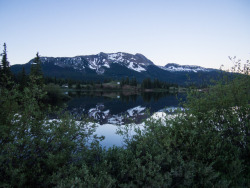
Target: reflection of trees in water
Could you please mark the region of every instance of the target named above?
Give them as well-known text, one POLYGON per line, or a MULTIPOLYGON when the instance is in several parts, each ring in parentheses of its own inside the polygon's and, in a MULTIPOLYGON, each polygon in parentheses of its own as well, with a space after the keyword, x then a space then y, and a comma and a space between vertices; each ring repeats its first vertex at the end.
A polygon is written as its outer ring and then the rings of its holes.
POLYGON ((96 92, 91 91, 87 91, 83 92, 79 91, 69 91, 68 94, 71 97, 79 97, 85 95, 90 97, 93 98, 97 96, 102 96, 110 98, 117 98, 119 95, 120 100, 123 102, 129 103, 130 102, 136 102, 139 95, 141 95, 144 102, 149 102, 152 100, 156 102, 157 101, 161 98, 165 97, 170 94, 167 92, 143 92, 139 94, 132 94, 126 93, 126 94, 119 92, 112 92, 94 91, 96 92))
POLYGON ((131 101, 135 102, 137 99, 137 95, 135 94, 130 96, 131 101))
POLYGON ((89 91, 81 92, 83 91, 68 91, 68 95, 71 97, 80 97, 84 95, 91 96, 89 97, 94 97, 95 95, 93 92, 89 91))
POLYGON ((158 101, 161 97, 162 98, 166 96, 170 94, 166 92, 144 92, 142 93, 141 94, 141 95, 143 99, 143 101, 148 102, 152 101, 150 100, 153 99, 154 101, 158 101))
POLYGON ((80 96, 81 92, 82 91, 76 91, 77 96, 80 96))
POLYGON ((121 101, 124 102, 128 103, 129 101, 129 95, 125 95, 121 94, 120 97, 121 101))
MULTIPOLYGON (((165 97, 166 96, 170 94, 166 92, 142 92, 141 95, 144 102, 150 102, 152 100, 157 101, 161 98, 165 97)), ((121 94, 120 95, 120 99, 124 102, 128 103, 131 102, 135 102, 137 100, 138 96, 138 94, 125 95, 121 94)))
POLYGON ((138 95, 137 94, 127 95, 120 94, 120 98, 122 102, 127 102, 125 103, 132 102, 136 102, 138 95))

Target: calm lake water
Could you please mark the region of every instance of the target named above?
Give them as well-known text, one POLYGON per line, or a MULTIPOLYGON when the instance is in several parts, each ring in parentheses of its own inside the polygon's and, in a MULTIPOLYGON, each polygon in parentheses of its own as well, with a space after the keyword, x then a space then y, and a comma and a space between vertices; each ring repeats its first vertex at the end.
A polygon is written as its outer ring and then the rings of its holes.
POLYGON ((80 119, 84 116, 90 118, 99 125, 96 132, 99 136, 101 135, 105 136, 105 140, 101 144, 105 146, 109 147, 113 145, 122 146, 123 144, 123 140, 121 136, 116 134, 117 129, 122 126, 133 122, 137 124, 141 123, 145 119, 155 112, 164 111, 171 114, 171 110, 181 106, 179 106, 179 99, 181 98, 185 100, 185 94, 172 94, 164 92, 147 92, 136 94, 129 93, 111 92, 94 92, 90 93, 82 92, 70 92, 67 94, 73 98, 67 103, 69 111, 76 117, 80 119))

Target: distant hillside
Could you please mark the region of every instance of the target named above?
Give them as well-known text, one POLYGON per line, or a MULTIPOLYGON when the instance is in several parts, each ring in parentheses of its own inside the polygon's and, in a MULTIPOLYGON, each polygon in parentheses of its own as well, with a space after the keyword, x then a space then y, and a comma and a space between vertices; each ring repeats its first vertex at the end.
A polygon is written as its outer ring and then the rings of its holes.
MULTIPOLYGON (((139 82, 148 77, 152 79, 156 78, 162 81, 184 85, 193 83, 198 84, 207 83, 211 78, 215 78, 220 75, 220 71, 215 69, 209 69, 197 66, 184 65, 180 65, 172 63, 164 66, 158 66, 141 54, 134 54, 136 55, 121 52, 115 53, 104 53, 100 53, 95 55, 90 55, 71 57, 41 57, 42 69, 45 76, 50 77, 79 80, 93 80, 116 79, 121 79, 126 76, 131 77, 135 77, 139 82)), ((14 74, 21 72, 23 66, 28 74, 34 59, 23 65, 16 65, 11 66, 11 69, 14 74)))

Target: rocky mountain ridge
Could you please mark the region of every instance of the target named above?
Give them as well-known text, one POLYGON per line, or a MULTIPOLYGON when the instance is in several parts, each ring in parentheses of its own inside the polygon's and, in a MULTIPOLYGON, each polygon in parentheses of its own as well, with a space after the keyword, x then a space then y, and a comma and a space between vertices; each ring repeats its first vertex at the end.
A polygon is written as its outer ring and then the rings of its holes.
MULTIPOLYGON (((101 52, 101 53, 95 55, 91 55, 71 57, 41 57, 41 62, 44 64, 48 63, 52 63, 57 66, 64 68, 72 68, 79 71, 84 71, 86 67, 87 67, 93 70, 98 74, 103 74, 106 69, 110 68, 111 64, 116 63, 126 67, 134 71, 139 72, 147 71, 147 66, 152 65, 157 66, 153 62, 148 59, 143 55, 138 53, 134 55, 127 53, 120 52, 116 53, 105 53, 101 52)), ((198 66, 190 65, 181 65, 173 63, 169 63, 164 66, 158 66, 160 68, 164 70, 173 72, 174 71, 184 71, 191 72, 206 71, 210 71, 213 69, 209 69, 198 66)), ((32 63, 32 59, 29 63, 32 63)))
MULTIPOLYGON (((147 66, 152 65, 154 65, 154 63, 141 54, 136 54, 134 55, 126 53, 121 52, 115 53, 105 53, 101 52, 101 53, 94 55, 79 56, 73 57, 41 57, 41 60, 42 64, 51 63, 52 63, 57 66, 64 68, 72 68, 76 70, 83 71, 87 67, 91 69, 96 71, 97 74, 102 74, 106 71, 104 70, 110 68, 111 64, 116 63, 126 67, 134 71, 139 72, 146 71, 147 66)), ((32 59, 29 63, 33 63, 32 59)))
MULTIPOLYGON (((120 80, 125 77, 136 78, 140 83, 146 78, 157 79, 171 83, 175 83, 183 85, 198 83, 200 84, 218 76, 219 70, 213 69, 209 69, 198 66, 182 65, 171 63, 164 66, 158 66, 141 54, 131 54, 122 52, 114 53, 104 53, 102 52, 95 55, 89 55, 70 57, 40 57, 43 72, 46 77, 53 77, 65 79, 82 80, 96 80, 102 81, 106 79, 120 80)), ((31 66, 34 62, 34 58, 24 65, 15 65, 11 66, 11 69, 14 74, 19 74, 24 66, 27 73, 29 73, 31 66)))
POLYGON ((178 71, 182 72, 180 71, 193 72, 203 71, 206 72, 212 71, 215 69, 200 67, 201 66, 191 65, 181 65, 174 63, 169 63, 164 66, 158 66, 164 70, 175 72, 173 71, 178 71))

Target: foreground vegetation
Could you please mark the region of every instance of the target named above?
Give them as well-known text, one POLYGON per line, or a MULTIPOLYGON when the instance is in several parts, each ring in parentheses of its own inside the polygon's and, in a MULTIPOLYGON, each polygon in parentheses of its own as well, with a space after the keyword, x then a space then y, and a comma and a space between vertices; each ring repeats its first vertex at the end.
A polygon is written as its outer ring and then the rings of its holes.
MULTIPOLYGON (((250 88, 249 63, 243 71, 245 75, 241 74, 236 78, 224 77, 206 92, 197 92, 193 89, 188 95, 188 102, 184 104, 187 111, 179 114, 176 118, 165 122, 157 121, 146 121, 144 130, 136 129, 136 135, 129 138, 124 129, 123 133, 125 138, 126 147, 102 148, 98 142, 102 139, 93 135, 95 127, 90 125, 87 121, 77 122, 67 114, 58 112, 59 121, 49 119, 48 114, 50 110, 44 106, 43 98, 46 94, 45 86, 38 68, 35 74, 29 74, 29 81, 24 87, 12 81, 7 61, 7 54, 4 50, 2 61, 1 72, 0 127, 0 187, 250 187, 250 129, 249 114, 250 88)), ((39 58, 37 54, 37 65, 39 65, 39 58)))

